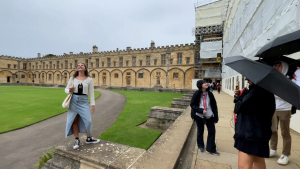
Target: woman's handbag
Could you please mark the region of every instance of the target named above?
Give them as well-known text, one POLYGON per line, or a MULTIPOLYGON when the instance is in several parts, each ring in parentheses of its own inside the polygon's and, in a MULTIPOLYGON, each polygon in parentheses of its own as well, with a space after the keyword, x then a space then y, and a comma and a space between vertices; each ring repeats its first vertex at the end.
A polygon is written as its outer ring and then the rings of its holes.
MULTIPOLYGON (((68 95, 64 101, 63 100, 62 107, 65 108, 69 108, 71 99, 72 97, 72 93, 68 94, 68 95)), ((73 85, 74 83, 74 77, 73 79, 73 85)))
POLYGON ((72 94, 69 94, 66 98, 62 104, 62 107, 65 108, 69 108, 71 99, 72 98, 72 94))

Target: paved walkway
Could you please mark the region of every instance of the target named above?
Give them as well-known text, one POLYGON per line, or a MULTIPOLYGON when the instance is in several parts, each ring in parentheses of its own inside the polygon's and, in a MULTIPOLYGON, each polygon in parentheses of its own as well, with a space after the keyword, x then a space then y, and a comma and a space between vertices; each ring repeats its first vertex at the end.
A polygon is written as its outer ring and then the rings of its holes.
MULTIPOLYGON (((9 168, 14 169, 26 169, 37 168, 32 165, 38 162, 39 158, 43 153, 43 151, 49 151, 52 146, 61 144, 69 140, 73 140, 74 136, 70 136, 65 140, 65 127, 66 123, 67 113, 63 113, 63 114, 56 116, 36 124, 17 130, 6 133, 0 135, 0 168, 3 169, 9 168)), ((96 110, 94 114, 92 114, 92 133, 96 138, 100 135, 110 127, 115 121, 118 117, 126 103, 126 98, 125 96, 115 92, 104 90, 95 90, 101 93, 101 95, 96 101, 96 110)))
MULTIPOLYGON (((221 94, 217 94, 217 92, 213 92, 217 100, 219 113, 219 121, 216 125, 216 139, 217 149, 221 155, 219 156, 213 156, 206 153, 202 153, 197 150, 197 145, 195 148, 195 154, 192 168, 198 169, 202 168, 217 169, 237 169, 238 156, 237 155, 238 151, 234 147, 234 139, 233 141, 234 129, 230 126, 234 126, 231 121, 233 112, 234 105, 233 101, 233 97, 223 92, 221 94)), ((268 169, 300 169, 300 134, 292 130, 291 129, 292 139, 292 151, 289 164, 285 166, 281 166, 276 163, 279 157, 275 157, 266 159, 266 164, 268 169)), ((282 138, 279 136, 278 150, 279 154, 282 150, 282 138)), ((207 136, 207 130, 205 129, 204 136, 207 136)), ((206 137, 204 140, 206 141, 206 137)))

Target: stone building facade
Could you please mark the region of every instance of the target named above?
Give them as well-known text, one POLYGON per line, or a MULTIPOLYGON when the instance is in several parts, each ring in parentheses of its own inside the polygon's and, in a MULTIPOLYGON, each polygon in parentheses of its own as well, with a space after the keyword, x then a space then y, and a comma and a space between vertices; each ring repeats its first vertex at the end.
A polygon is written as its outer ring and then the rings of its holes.
MULTIPOLYGON (((37 58, 26 59, 22 58, 6 56, 0 56, 0 83, 27 83, 32 84, 34 79, 34 84, 47 84, 62 85, 67 84, 68 80, 75 72, 77 63, 82 62, 88 65, 89 75, 93 78, 95 86, 116 86, 147 87, 147 88, 156 87, 183 89, 192 89, 192 79, 194 79, 194 66, 195 46, 193 43, 167 46, 155 47, 155 43, 152 41, 149 48, 142 48, 132 49, 128 46, 126 50, 119 50, 98 52, 98 46, 93 46, 93 52, 73 54, 73 52, 49 58, 43 58, 39 53, 37 58), (169 64, 168 62, 169 55, 169 64)), ((207 61, 202 67, 211 67, 215 63, 212 61, 207 61)))

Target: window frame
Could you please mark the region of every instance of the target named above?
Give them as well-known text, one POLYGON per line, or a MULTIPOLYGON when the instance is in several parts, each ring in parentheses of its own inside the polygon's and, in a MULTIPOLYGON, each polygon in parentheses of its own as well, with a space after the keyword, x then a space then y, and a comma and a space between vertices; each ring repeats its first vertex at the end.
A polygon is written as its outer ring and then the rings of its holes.
POLYGON ((143 74, 145 73, 138 73, 138 78, 140 78, 138 79, 143 78, 143 74))
POLYGON ((151 59, 150 56, 146 56, 146 66, 150 66, 151 65, 150 61, 151 63, 151 59))
POLYGON ((173 79, 178 79, 179 77, 179 73, 175 72, 173 74, 173 79))
POLYGON ((166 65, 166 55, 164 54, 165 55, 161 55, 161 65, 166 65))
POLYGON ((182 64, 182 53, 178 53, 177 56, 177 64, 180 65, 182 64))
POLYGON ((136 66, 136 57, 132 57, 132 66, 136 66))
POLYGON ((119 67, 123 67, 123 57, 120 57, 119 60, 119 67))
POLYGON ((107 67, 111 67, 111 58, 107 58, 107 67))

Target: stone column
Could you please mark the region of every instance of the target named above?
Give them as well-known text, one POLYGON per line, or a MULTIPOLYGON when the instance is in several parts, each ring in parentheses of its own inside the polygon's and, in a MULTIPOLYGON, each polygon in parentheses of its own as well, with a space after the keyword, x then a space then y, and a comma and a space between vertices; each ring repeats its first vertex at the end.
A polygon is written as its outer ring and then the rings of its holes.
POLYGON ((41 73, 42 65, 42 61, 40 61, 41 65, 39 75, 39 84, 41 84, 41 73))
POLYGON ((91 70, 91 58, 88 58, 88 71, 91 70))
POLYGON ((18 80, 20 84, 20 61, 16 61, 18 62, 18 80))
POLYGON ((167 61, 167 66, 166 79, 166 88, 168 88, 168 80, 169 66, 169 60, 171 56, 171 52, 166 52, 166 55, 167 59, 166 57, 167 61))

